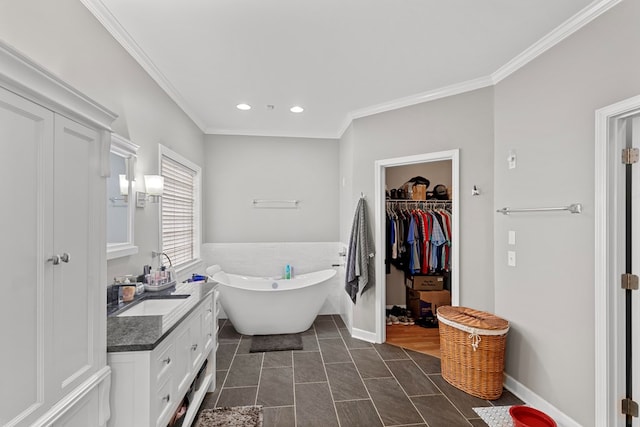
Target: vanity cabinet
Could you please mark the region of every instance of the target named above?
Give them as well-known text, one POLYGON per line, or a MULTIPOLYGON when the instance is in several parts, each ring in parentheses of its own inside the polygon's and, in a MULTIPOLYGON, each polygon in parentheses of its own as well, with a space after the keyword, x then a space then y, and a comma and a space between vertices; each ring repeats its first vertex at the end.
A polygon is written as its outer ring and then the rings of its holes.
POLYGON ((218 291, 213 289, 160 343, 157 347, 149 351, 108 352, 108 361, 113 373, 112 381, 111 402, 112 415, 108 425, 112 427, 166 427, 185 396, 191 391, 197 375, 206 359, 207 363, 204 379, 198 389, 191 393, 190 407, 184 425, 190 425, 198 408, 210 386, 215 388, 215 358, 218 308, 217 299, 218 291))
POLYGON ((106 307, 104 287, 106 282, 105 233, 105 179, 103 175, 103 154, 108 152, 110 137, 108 126, 115 117, 50 74, 0 43, 0 178, 5 192, 0 224, 2 269, 5 303, 0 313, 0 335, 3 339, 3 348, 0 354, 0 426, 104 426, 109 415, 108 400, 110 370, 106 364, 106 307))

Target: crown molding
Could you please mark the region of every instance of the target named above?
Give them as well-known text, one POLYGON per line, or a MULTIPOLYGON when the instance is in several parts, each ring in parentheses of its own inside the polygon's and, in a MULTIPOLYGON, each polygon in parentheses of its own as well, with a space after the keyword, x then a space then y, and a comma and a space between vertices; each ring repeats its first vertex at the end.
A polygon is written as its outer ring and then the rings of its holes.
POLYGON ((164 75, 144 51, 136 42, 104 4, 101 0, 80 0, 82 4, 86 7, 105 28, 139 64, 149 75, 169 96, 179 107, 196 125, 200 130, 204 132, 205 126, 201 117, 192 110, 179 92, 164 75))
POLYGON ((414 105, 448 97, 494 85, 491 75, 475 79, 412 95, 387 102, 356 110, 349 112, 337 133, 341 138, 353 120, 414 105))
POLYGON ((252 136, 275 137, 303 138, 316 139, 340 139, 341 135, 333 133, 324 133, 320 132, 316 133, 303 133, 284 131, 251 130, 250 131, 244 130, 209 128, 205 129, 205 135, 220 135, 243 136, 252 136))
POLYGON ((509 61, 490 75, 452 85, 378 104, 349 112, 335 134, 323 133, 311 134, 283 131, 248 131, 225 129, 207 128, 200 116, 193 111, 181 95, 122 26, 101 0, 80 0, 108 31, 191 119, 205 134, 260 136, 339 139, 355 119, 361 118, 455 95, 495 85, 594 20, 623 0, 596 0, 509 61))
POLYGON ((0 86, 10 90, 15 93, 39 104, 53 111, 62 113, 70 118, 85 120, 102 129, 110 131, 112 122, 117 118, 117 114, 95 101, 65 82, 57 76, 11 46, 0 39, 0 86))
POLYGON ((623 0, 596 0, 546 35, 494 72, 491 76, 494 85, 498 83, 523 67, 531 61, 539 56, 579 30, 622 1, 623 0))
POLYGON ((489 76, 482 77, 457 84, 402 98, 396 100, 349 112, 338 130, 337 134, 340 139, 344 133, 355 119, 435 100, 490 86, 495 85, 565 39, 585 26, 621 2, 623 0, 596 0, 536 42, 493 73, 489 76))

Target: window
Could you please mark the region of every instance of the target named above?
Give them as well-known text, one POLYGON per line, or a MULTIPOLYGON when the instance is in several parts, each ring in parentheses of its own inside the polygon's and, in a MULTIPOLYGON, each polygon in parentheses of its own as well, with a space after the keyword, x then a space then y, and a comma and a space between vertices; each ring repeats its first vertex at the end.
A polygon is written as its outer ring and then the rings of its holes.
POLYGON ((173 151, 161 145, 160 150, 160 173, 164 178, 164 189, 161 204, 160 215, 162 252, 166 253, 171 260, 174 267, 178 268, 199 259, 200 252, 200 196, 201 168, 173 151))

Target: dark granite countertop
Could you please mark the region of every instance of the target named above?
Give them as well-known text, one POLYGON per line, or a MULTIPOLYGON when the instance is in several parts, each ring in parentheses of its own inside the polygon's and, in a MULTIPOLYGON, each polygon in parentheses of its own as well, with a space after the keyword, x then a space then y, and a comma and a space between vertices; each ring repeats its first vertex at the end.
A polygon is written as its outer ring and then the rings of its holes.
POLYGON ((160 292, 145 292, 135 298, 132 302, 108 307, 107 328, 107 352, 147 351, 152 350, 167 336, 174 330, 181 321, 187 317, 206 296, 210 295, 217 283, 213 282, 196 282, 194 283, 184 283, 160 292), (184 303, 169 314, 164 316, 117 316, 125 310, 146 299, 166 298, 168 296, 172 298, 184 298, 184 303))

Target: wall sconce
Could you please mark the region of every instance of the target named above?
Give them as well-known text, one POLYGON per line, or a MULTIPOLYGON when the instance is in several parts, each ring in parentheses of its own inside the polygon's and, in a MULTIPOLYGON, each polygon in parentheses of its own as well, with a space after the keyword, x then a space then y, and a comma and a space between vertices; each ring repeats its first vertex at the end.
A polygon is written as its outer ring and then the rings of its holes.
POLYGON ((121 174, 119 175, 119 179, 120 195, 123 196, 128 196, 129 184, 125 174, 121 174))
POLYGON ((162 197, 164 186, 164 177, 157 175, 146 175, 144 176, 146 192, 151 198, 151 201, 156 203, 159 202, 161 195, 162 197))
MULTIPOLYGON (((127 174, 119 174, 119 190, 120 196, 116 197, 111 197, 109 198, 115 207, 116 206, 116 202, 121 201, 125 204, 117 206, 124 206, 128 203, 129 183, 127 179, 127 174)), ((135 185, 135 181, 131 181, 132 187, 133 189, 135 185)))
POLYGON ((157 175, 144 175, 146 193, 142 192, 136 192, 136 207, 145 207, 147 200, 152 203, 158 203, 163 193, 164 187, 164 177, 157 175))

